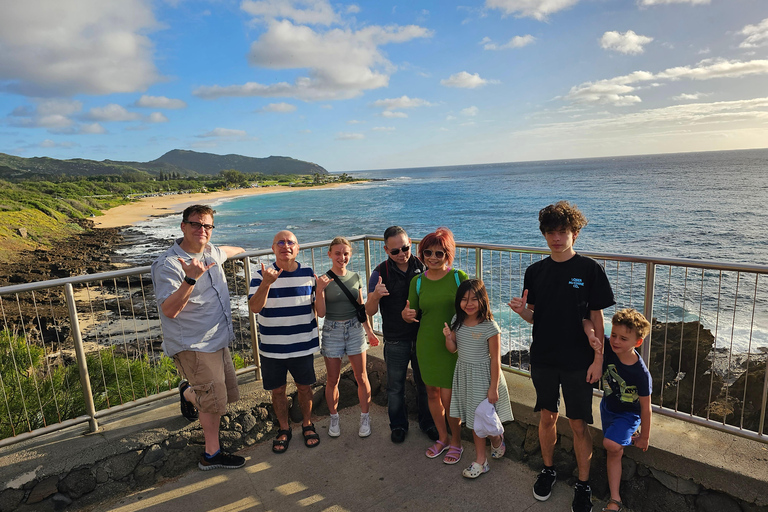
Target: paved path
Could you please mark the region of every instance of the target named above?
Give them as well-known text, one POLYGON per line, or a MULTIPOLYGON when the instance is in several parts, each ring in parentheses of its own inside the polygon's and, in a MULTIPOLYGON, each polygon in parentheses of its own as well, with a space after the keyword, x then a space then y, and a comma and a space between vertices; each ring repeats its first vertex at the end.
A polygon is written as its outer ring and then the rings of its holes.
POLYGON ((327 436, 328 416, 315 422, 322 440, 318 448, 308 449, 303 445, 299 428, 294 424, 294 435, 288 451, 281 455, 271 453, 271 442, 262 443, 237 452, 247 458, 246 467, 234 470, 193 471, 178 479, 90 509, 120 512, 182 512, 297 511, 308 512, 331 511, 479 511, 483 512, 510 511, 569 511, 573 491, 563 482, 557 483, 549 500, 545 504, 534 500, 531 488, 536 474, 525 465, 507 458, 490 461, 491 471, 475 480, 464 479, 460 472, 474 460, 474 444, 464 441, 464 456, 458 465, 444 465, 441 459, 427 459, 423 452, 432 443, 413 425, 405 442, 399 445, 391 444, 386 409, 372 404, 371 411, 373 434, 364 440, 358 437, 359 408, 353 407, 340 411, 342 436, 334 439, 327 436))

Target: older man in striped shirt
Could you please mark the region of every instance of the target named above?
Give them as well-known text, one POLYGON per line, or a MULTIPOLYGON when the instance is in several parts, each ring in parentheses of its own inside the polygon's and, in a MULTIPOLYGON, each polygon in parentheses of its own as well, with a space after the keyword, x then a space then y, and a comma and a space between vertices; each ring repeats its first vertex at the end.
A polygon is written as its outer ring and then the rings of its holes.
POLYGON ((276 260, 274 264, 267 267, 263 264, 250 283, 249 298, 249 309, 258 315, 259 345, 264 389, 271 391, 274 410, 280 425, 277 437, 273 441, 273 453, 284 453, 288 448, 292 433, 289 421, 286 391, 288 371, 290 372, 298 389, 298 399, 303 418, 302 427, 304 444, 311 448, 319 445, 320 439, 311 420, 312 402, 311 386, 316 380, 314 369, 314 353, 319 352, 319 338, 314 304, 316 280, 313 269, 300 265, 296 260, 299 250, 299 245, 294 234, 289 231, 281 231, 274 238, 272 248, 276 260))

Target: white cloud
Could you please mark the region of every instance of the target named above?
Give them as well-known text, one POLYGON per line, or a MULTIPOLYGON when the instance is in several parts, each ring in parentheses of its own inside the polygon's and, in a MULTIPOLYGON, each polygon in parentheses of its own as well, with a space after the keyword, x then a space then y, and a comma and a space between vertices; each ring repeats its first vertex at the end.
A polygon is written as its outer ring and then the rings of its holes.
POLYGON ((162 96, 155 96, 143 95, 135 102, 134 106, 143 108, 164 109, 182 109, 187 107, 187 103, 182 100, 169 98, 162 96))
POLYGON ((87 119, 96 121, 109 122, 116 122, 133 121, 141 119, 141 115, 137 113, 128 111, 122 106, 115 104, 110 104, 103 107, 98 107, 92 108, 86 116, 87 119))
POLYGON ((103 134, 108 133, 106 129, 98 123, 94 123, 90 124, 86 124, 80 125, 79 129, 79 133, 84 134, 103 134))
POLYGON ((253 16, 258 20, 290 19, 299 24, 324 25, 330 25, 338 21, 337 16, 329 2, 322 0, 244 0, 240 6, 245 12, 253 16))
POLYGON ((681 4, 702 5, 709 4, 711 0, 638 0, 638 4, 642 6, 662 5, 671 4, 681 4))
POLYGON ((272 103, 267 105, 260 110, 262 112, 283 113, 287 113, 294 112, 297 108, 295 105, 283 102, 278 103, 272 103))
POLYGON ((351 4, 347 6, 346 12, 349 14, 356 14, 360 12, 361 12, 361 8, 359 6, 354 4, 351 4))
POLYGON ((462 109, 459 113, 464 116, 471 117, 477 116, 478 112, 479 114, 479 110, 477 106, 473 106, 462 109))
POLYGON ((489 83, 494 83, 496 82, 481 78, 478 73, 472 74, 465 71, 462 71, 451 76, 447 79, 440 80, 441 85, 449 87, 466 88, 474 88, 486 85, 489 83))
POLYGON ((404 112, 400 112, 394 111, 386 110, 379 114, 383 117, 388 118, 408 118, 408 115, 404 112))
POLYGON ((378 127, 374 127, 373 126, 372 131, 383 131, 387 132, 391 131, 395 131, 397 129, 394 127, 388 127, 380 126, 378 127))
POLYGON ((446 121, 452 121, 456 119, 457 118, 453 115, 450 115, 450 114, 446 116, 446 121))
POLYGON ((389 110, 412 108, 427 106, 432 106, 431 102, 418 98, 411 98, 406 95, 396 98, 383 99, 372 102, 372 106, 389 110))
POLYGON ((220 128, 216 128, 212 130, 203 134, 196 136, 199 138, 241 138, 247 136, 247 132, 243 130, 220 128))
POLYGON ((158 26, 151 9, 151 0, 123 0, 116 2, 97 0, 80 0, 76 2, 57 2, 46 0, 26 0, 22 2, 4 2, 0 19, 0 83, 5 91, 31 96, 68 96, 78 94, 104 94, 141 91, 159 79, 153 60, 153 46, 146 34, 158 26))
POLYGON ((152 123, 161 123, 168 122, 169 120, 163 113, 159 112, 152 112, 146 119, 147 122, 152 123))
POLYGON ((623 34, 617 31, 609 31, 604 33, 599 43, 603 49, 611 50, 626 54, 640 54, 644 52, 643 46, 653 41, 654 38, 636 34, 633 30, 629 30, 623 34))
POLYGON ((192 93, 207 100, 227 96, 293 97, 306 101, 319 101, 355 98, 367 90, 388 86, 390 74, 396 69, 380 50, 381 45, 406 42, 413 39, 431 37, 432 32, 416 25, 402 26, 368 26, 356 31, 348 29, 333 29, 320 33, 307 26, 295 25, 287 20, 269 22, 267 31, 250 46, 249 59, 250 65, 273 69, 308 69, 308 76, 300 76, 293 83, 281 82, 268 85, 254 82, 241 85, 223 86, 216 85, 199 87, 192 93))
POLYGON ((336 134, 335 140, 357 140, 365 138, 364 134, 360 133, 340 132, 336 134))
POLYGON ((580 0, 485 0, 485 7, 491 9, 498 9, 503 11, 504 15, 514 15, 518 17, 531 17, 541 21, 546 20, 548 15, 575 5, 580 0))
POLYGON ((485 37, 481 42, 484 50, 498 50, 522 48, 536 41, 535 37, 529 34, 524 36, 515 36, 506 43, 502 45, 498 45, 492 42, 491 38, 485 37))
POLYGON ((738 46, 741 48, 755 48, 764 46, 768 46, 768 17, 756 25, 747 25, 738 33, 748 37, 738 46))
POLYGON ((697 93, 682 93, 671 98, 674 100, 689 101, 696 100, 700 99, 709 95, 710 94, 695 92, 697 93))
MULTIPOLYGON (((768 74, 768 60, 737 61, 717 60, 707 59, 700 62, 695 66, 684 66, 667 69, 657 74, 644 71, 637 71, 630 74, 596 82, 586 82, 571 88, 565 99, 576 103, 597 104, 607 104, 617 106, 628 106, 642 101, 639 96, 632 94, 638 88, 634 85, 643 82, 665 81, 675 81, 683 79, 698 80, 706 80, 718 78, 739 78, 744 76, 768 74)), ((655 87, 658 83, 651 83, 655 87)))
POLYGON ((348 124, 352 125, 361 124, 362 122, 358 120, 352 119, 353 120, 348 120, 347 123, 348 124))
POLYGON ((73 142, 66 141, 62 142, 56 142, 50 139, 45 139, 35 146, 38 147, 47 149, 54 148, 63 148, 67 149, 79 146, 79 145, 73 142))

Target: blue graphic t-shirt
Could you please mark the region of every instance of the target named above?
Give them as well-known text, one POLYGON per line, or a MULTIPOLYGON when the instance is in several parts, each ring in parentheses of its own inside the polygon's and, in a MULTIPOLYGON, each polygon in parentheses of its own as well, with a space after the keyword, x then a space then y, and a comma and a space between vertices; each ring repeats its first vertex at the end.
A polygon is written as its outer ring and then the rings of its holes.
POLYGON ((603 367, 602 385, 604 393, 603 399, 608 410, 618 413, 625 412, 640 414, 639 396, 650 396, 652 388, 652 378, 643 360, 638 355, 638 361, 632 365, 624 365, 611 348, 608 337, 606 337, 604 345, 605 349, 603 367))

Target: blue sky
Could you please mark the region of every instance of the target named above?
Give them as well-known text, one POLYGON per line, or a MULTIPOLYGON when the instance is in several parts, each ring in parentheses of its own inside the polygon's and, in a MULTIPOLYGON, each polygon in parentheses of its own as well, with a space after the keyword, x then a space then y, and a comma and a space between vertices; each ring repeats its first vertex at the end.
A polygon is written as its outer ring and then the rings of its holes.
POLYGON ((768 3, 764 0, 586 0, 384 1, 330 2, 322 0, 0 0, 0 152, 21 156, 149 161, 173 149, 262 157, 280 155, 312 161, 334 171, 768 147, 768 3))

